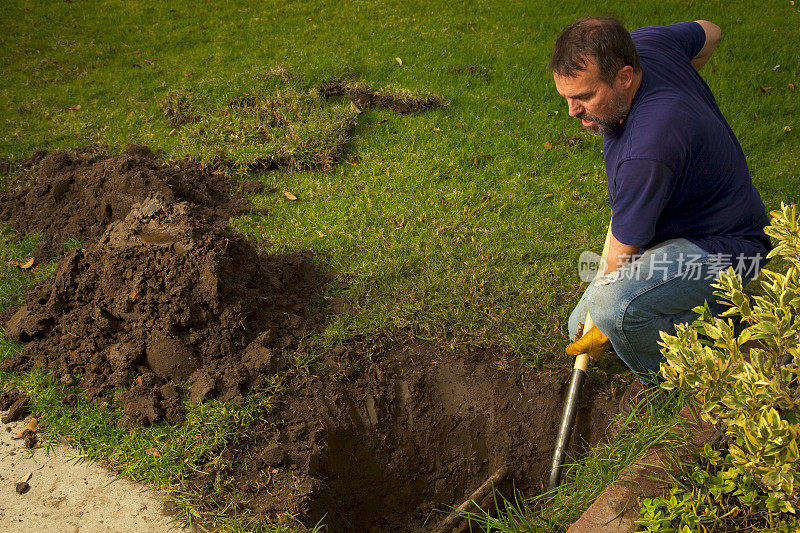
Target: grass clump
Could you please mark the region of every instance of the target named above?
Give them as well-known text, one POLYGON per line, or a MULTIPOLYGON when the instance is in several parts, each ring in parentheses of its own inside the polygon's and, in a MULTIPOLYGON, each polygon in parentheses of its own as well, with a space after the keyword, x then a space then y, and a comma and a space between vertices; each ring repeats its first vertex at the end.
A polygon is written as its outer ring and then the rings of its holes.
POLYGON ((180 149, 203 160, 253 170, 266 170, 283 169, 291 171, 307 170, 316 171, 329 171, 338 162, 350 132, 356 123, 357 112, 348 106, 330 103, 316 95, 303 92, 293 88, 284 88, 274 92, 244 91, 230 96, 218 106, 212 107, 200 114, 193 110, 207 106, 202 100, 185 91, 173 91, 159 104, 171 124, 180 127, 180 149))
POLYGON ((199 114, 194 110, 194 105, 191 101, 191 96, 189 92, 182 90, 178 90, 169 92, 164 99, 159 102, 159 108, 166 114, 169 124, 175 127, 178 127, 184 124, 197 122, 200 118, 199 114))
POLYGON ((410 114, 449 105, 448 101, 433 93, 416 94, 409 90, 395 85, 390 85, 376 89, 361 81, 338 79, 330 79, 316 86, 316 92, 325 98, 332 98, 346 96, 355 104, 362 107, 388 109, 400 114, 410 114))

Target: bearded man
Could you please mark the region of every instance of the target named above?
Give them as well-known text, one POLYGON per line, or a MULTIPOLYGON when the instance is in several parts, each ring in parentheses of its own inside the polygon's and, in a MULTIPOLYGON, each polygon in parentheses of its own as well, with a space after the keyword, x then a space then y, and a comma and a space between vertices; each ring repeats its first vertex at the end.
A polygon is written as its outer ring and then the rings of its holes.
POLYGON ((732 265, 747 282, 755 277, 772 245, 762 229, 770 222, 759 194, 753 185, 740 144, 720 111, 711 91, 698 72, 712 55, 721 35, 720 27, 703 20, 640 28, 629 33, 617 19, 607 17, 579 19, 559 35, 549 64, 558 93, 567 100, 569 115, 580 119, 587 132, 604 137, 604 157, 612 215, 605 273, 590 284, 569 318, 570 337, 574 339, 588 311, 596 327, 568 348, 568 354, 587 353, 595 360, 608 344, 638 378, 623 398, 623 404, 650 382, 663 360, 658 343, 661 330, 674 335, 675 324, 691 322, 698 316, 692 309, 707 302, 714 315, 725 310, 716 300, 712 284, 721 271, 732 265))

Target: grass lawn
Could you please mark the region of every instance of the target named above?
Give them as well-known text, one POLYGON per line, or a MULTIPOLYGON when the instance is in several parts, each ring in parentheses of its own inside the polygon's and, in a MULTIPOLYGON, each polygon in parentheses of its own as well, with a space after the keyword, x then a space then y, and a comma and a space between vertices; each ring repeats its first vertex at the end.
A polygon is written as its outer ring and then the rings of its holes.
MULTIPOLYGON (((350 134, 341 146, 341 163, 267 172, 248 165, 254 155, 246 149, 226 151, 238 172, 263 181, 266 192, 251 196, 255 205, 272 216, 242 216, 231 225, 245 235, 266 239, 277 249, 315 249, 324 268, 340 273, 342 282, 328 295, 349 298, 356 312, 337 316, 318 337, 326 348, 361 338, 393 340, 416 336, 445 343, 506 347, 530 364, 546 369, 565 362, 566 318, 583 289, 576 270, 580 251, 601 249, 609 216, 601 140, 583 133, 578 120, 569 117, 546 66, 554 39, 564 26, 581 15, 611 13, 621 18, 628 28, 707 18, 722 27, 723 38, 702 73, 741 143, 768 211, 800 198, 800 64, 800 3, 778 0, 763 6, 744 1, 638 2, 470 2, 194 2, 76 1, 54 2, 8 0, 0 9, 4 29, 0 50, 0 157, 13 164, 40 148, 50 150, 102 142, 119 151, 128 143, 144 143, 176 160, 187 155, 213 161, 227 137, 219 124, 202 129, 203 122, 172 125, 161 107, 176 91, 191 95, 201 113, 211 113, 244 94, 306 94, 323 81, 350 77, 377 88, 404 88, 416 94, 436 93, 450 105, 406 116, 366 106, 356 115, 345 98, 332 98, 325 109, 327 120, 341 120, 350 134)), ((103 413, 87 406, 78 413, 54 410, 46 421, 55 428, 66 428, 91 456, 105 459, 135 478, 178 487, 186 469, 224 447, 252 417, 268 415, 270 389, 239 408, 213 402, 191 411, 187 428, 157 427, 130 433, 103 425, 103 413), (175 442, 167 467, 159 466, 143 451, 164 439, 175 442)), ((33 276, 13 267, 33 247, 35 236, 17 243, 6 229, 0 236, 0 306, 18 303, 22 288, 33 283, 33 276)), ((20 376, 3 375, 3 381, 17 380, 32 392, 35 408, 57 405, 66 392, 52 384, 46 374, 35 372, 20 376)), ((344 136, 341 130, 324 132, 307 119, 309 135, 344 136)), ((558 530, 580 510, 573 507, 560 523, 547 526, 558 530)), ((47 277, 54 265, 35 268, 34 276, 47 277)))

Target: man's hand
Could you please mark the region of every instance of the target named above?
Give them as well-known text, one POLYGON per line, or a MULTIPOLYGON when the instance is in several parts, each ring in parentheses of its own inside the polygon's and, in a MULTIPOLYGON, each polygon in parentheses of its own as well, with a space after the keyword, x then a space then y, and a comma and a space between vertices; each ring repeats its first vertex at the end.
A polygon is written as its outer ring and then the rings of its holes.
POLYGON ((567 355, 574 356, 582 354, 588 354, 590 362, 597 362, 611 346, 609 338, 596 327, 592 327, 585 335, 580 336, 583 325, 579 325, 578 338, 566 348, 567 355))

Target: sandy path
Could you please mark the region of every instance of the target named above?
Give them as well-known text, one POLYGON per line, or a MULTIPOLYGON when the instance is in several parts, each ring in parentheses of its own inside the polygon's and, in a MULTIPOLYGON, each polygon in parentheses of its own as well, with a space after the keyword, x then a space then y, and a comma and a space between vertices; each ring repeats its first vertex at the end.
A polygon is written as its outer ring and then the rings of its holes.
POLYGON ((20 432, 30 417, 22 421, 0 425, 0 523, 4 532, 56 531, 63 532, 160 532, 185 531, 184 525, 172 521, 164 512, 166 498, 126 479, 116 479, 112 473, 96 464, 74 460, 74 450, 57 445, 48 452, 44 447, 31 451, 25 448, 22 440, 12 440, 13 436, 20 432), (30 473, 29 490, 20 496, 15 489, 16 481, 30 473))

